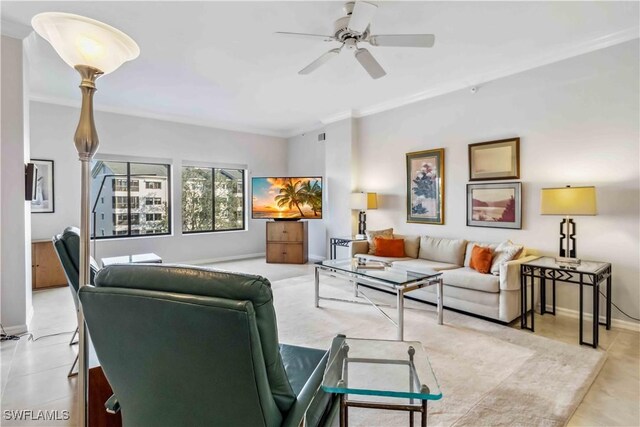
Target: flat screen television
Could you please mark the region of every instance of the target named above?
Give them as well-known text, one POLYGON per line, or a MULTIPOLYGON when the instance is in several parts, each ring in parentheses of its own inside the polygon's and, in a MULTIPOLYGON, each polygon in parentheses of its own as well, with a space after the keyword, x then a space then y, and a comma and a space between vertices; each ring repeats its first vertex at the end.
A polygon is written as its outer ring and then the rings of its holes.
POLYGON ((322 219, 323 199, 322 177, 252 177, 252 219, 292 220, 309 219, 322 219))

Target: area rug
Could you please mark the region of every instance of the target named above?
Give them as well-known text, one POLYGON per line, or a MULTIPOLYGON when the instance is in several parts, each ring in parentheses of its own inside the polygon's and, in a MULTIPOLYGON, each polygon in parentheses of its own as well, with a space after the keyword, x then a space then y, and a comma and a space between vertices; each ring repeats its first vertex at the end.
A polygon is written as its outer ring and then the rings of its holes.
MULTIPOLYGON (((605 361, 605 352, 582 346, 565 344, 524 331, 445 310, 444 325, 437 324, 435 307, 417 302, 408 302, 405 314, 405 340, 420 341, 426 349, 444 396, 442 400, 429 402, 428 413, 428 426, 565 426, 605 361)), ((272 282, 281 342, 327 349, 334 335, 341 333, 349 337, 388 339, 395 339, 396 328, 371 307, 331 301, 321 301, 321 308, 315 308, 313 302, 313 276, 306 275, 272 282)), ((354 426, 408 426, 408 413, 361 409, 350 409, 349 425, 354 426)), ((344 280, 322 277, 320 295, 334 297, 352 297, 352 291, 344 280)), ((393 303, 394 297, 377 291, 371 291, 367 294, 382 302, 393 303)))

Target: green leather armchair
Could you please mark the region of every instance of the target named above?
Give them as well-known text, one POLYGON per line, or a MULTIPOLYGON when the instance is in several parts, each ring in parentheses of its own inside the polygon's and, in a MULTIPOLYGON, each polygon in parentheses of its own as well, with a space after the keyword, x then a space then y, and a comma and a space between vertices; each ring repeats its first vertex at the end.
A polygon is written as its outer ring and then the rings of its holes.
MULTIPOLYGON (((80 232, 78 228, 70 226, 66 228, 62 233, 53 237, 52 240, 55 250, 63 268, 72 296, 76 311, 79 309, 78 294, 79 285, 80 245, 80 232)), ((94 282, 95 275, 99 268, 93 258, 90 258, 90 282, 94 282)), ((77 355, 68 374, 68 378, 77 375, 74 369, 78 361, 77 355)), ((73 340, 78 332, 77 327, 71 338, 70 345, 77 344, 73 340)))
POLYGON ((327 351, 279 344, 272 291, 268 280, 259 276, 224 272, 203 268, 162 264, 109 265, 98 272, 94 286, 82 287, 79 295, 94 348, 114 392, 125 426, 280 426, 319 425, 331 400, 320 388, 328 356, 327 351))

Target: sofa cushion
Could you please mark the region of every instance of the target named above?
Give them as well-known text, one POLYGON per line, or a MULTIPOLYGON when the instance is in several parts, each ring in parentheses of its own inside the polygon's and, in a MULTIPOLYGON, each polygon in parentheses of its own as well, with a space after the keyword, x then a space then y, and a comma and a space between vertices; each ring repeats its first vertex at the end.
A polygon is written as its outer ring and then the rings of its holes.
POLYGON ((396 258, 392 257, 386 257, 367 254, 355 254, 355 258, 362 259, 369 261, 378 261, 391 264, 390 263, 398 261, 410 260, 413 258, 405 257, 400 257, 396 258))
POLYGON ((487 247, 491 248, 494 252, 495 257, 495 251, 499 244, 498 243, 476 242, 471 242, 471 241, 466 244, 464 263, 463 266, 466 267, 470 267, 470 262, 472 250, 474 246, 487 247))
POLYGON ((393 268, 400 268, 404 270, 420 272, 427 272, 431 270, 439 271, 451 269, 455 269, 459 267, 458 265, 446 263, 427 260, 421 259, 409 259, 405 260, 393 261, 393 268))
POLYGON ((405 257, 404 243, 404 239, 387 239, 380 236, 375 237, 376 247, 375 256, 396 257, 405 257))
POLYGON ((463 288, 487 292, 492 292, 496 293, 500 291, 500 278, 490 274, 483 274, 469 267, 464 267, 456 269, 443 271, 442 276, 444 283, 448 285, 463 288))
POLYGON ((523 253, 524 249, 523 245, 519 245, 513 244, 509 239, 507 241, 500 243, 495 250, 495 252, 490 272, 495 275, 500 275, 500 265, 507 262, 518 258, 523 253))
POLYGON ((404 239, 405 255, 412 258, 418 258, 420 242, 420 236, 409 235, 393 234, 393 239, 404 239))
POLYGON ((464 240, 460 240, 443 238, 438 238, 426 236, 422 236, 420 240, 419 258, 434 261, 458 265, 459 266, 463 265, 465 244, 468 243, 464 240))
POLYGON ((374 256, 376 247, 375 244, 375 237, 381 237, 390 239, 393 238, 393 228, 388 229, 378 230, 368 230, 364 233, 366 233, 367 241, 369 245, 369 254, 374 256))

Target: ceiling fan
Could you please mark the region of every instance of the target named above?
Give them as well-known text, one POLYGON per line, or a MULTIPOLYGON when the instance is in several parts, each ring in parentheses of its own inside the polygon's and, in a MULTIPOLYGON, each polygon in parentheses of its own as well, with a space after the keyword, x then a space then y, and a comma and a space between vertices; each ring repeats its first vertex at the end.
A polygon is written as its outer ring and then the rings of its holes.
POLYGON ((330 50, 308 65, 297 73, 302 75, 311 73, 325 63, 339 54, 345 47, 350 50, 354 50, 354 56, 373 79, 377 79, 385 76, 386 72, 367 49, 358 46, 359 43, 368 43, 373 46, 390 47, 413 47, 428 48, 433 47, 436 37, 432 34, 408 34, 374 35, 370 34, 370 23, 377 9, 375 4, 362 1, 348 2, 344 5, 345 16, 335 21, 334 26, 334 35, 324 35, 288 32, 276 32, 277 35, 320 40, 328 42, 338 41, 342 46, 330 50))

